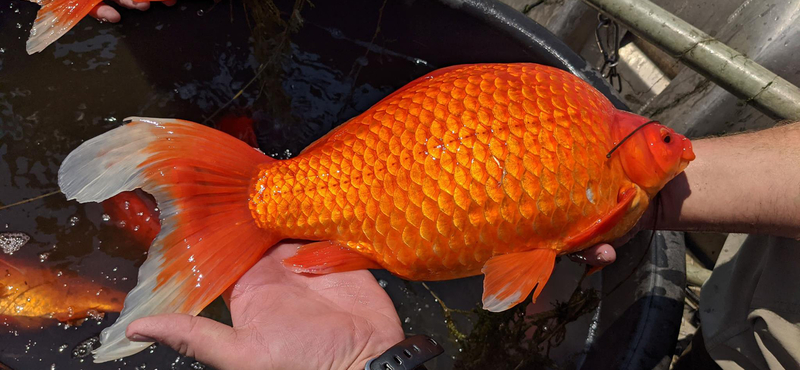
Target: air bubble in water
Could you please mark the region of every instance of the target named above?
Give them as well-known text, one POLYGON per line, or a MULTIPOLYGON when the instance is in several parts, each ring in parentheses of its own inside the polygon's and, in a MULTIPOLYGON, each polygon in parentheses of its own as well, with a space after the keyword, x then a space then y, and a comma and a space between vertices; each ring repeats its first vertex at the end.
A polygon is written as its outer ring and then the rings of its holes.
POLYGON ((110 221, 111 219, 111 217, 107 214, 102 214, 102 216, 101 216, 103 221, 106 222, 110 221))
POLYGON ((75 226, 80 220, 81 219, 77 216, 74 216, 69 219, 69 226, 75 226))
POLYGON ((81 359, 90 356, 92 351, 100 346, 99 340, 97 337, 93 337, 88 339, 81 343, 73 349, 72 353, 72 357, 81 359))
POLYGON ((5 253, 10 255, 19 250, 19 249, 30 241, 30 236, 24 233, 16 232, 5 232, 0 234, 0 248, 5 253))
POLYGON ((386 280, 380 279, 379 278, 378 283, 382 288, 386 288, 388 286, 388 282, 386 280))

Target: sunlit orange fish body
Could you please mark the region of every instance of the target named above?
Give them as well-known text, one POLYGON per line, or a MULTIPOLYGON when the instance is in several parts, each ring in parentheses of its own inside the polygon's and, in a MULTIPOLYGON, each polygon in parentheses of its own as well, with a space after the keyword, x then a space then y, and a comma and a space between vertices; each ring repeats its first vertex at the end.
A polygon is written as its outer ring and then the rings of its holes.
POLYGON ((43 325, 47 319, 54 319, 64 322, 72 322, 107 312, 119 312, 122 308, 125 292, 95 283, 69 272, 59 272, 37 264, 0 257, 0 322, 19 327, 37 327, 43 325))
POLYGON ((125 309, 116 324, 104 331, 95 361, 107 361, 134 353, 148 345, 128 341, 123 334, 127 324, 139 317, 168 312, 196 313, 228 287, 280 239, 295 238, 321 241, 307 245, 283 263, 295 272, 326 273, 382 267, 399 276, 416 280, 450 279, 484 273, 484 308, 500 312, 524 300, 533 291, 534 300, 551 274, 556 256, 620 237, 636 223, 654 195, 694 158, 690 142, 670 129, 639 116, 616 110, 605 97, 579 78, 558 69, 532 64, 484 64, 447 67, 415 80, 321 138, 295 158, 279 161, 267 157, 239 141, 209 128, 185 121, 131 117, 125 125, 86 142, 67 157, 59 172, 62 192, 82 202, 103 200, 121 191, 139 187, 155 196, 162 211, 162 230, 141 270, 139 284, 126 298, 125 309))

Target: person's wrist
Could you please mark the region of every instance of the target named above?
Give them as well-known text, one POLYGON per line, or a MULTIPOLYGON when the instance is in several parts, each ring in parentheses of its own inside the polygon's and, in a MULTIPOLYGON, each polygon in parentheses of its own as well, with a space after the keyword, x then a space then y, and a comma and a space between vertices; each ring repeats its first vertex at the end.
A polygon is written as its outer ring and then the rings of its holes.
POLYGON ((681 173, 672 180, 667 183, 664 187, 652 201, 653 203, 649 208, 645 216, 649 219, 643 226, 649 229, 654 227, 659 230, 682 230, 680 217, 682 204, 688 195, 688 185, 685 173, 681 173))

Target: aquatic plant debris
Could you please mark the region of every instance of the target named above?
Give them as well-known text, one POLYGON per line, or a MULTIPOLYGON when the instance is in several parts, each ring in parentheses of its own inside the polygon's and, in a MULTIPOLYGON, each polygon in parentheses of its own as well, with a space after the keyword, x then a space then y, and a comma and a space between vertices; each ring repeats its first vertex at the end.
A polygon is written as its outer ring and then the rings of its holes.
POLYGON ((27 244, 30 240, 30 236, 24 233, 20 232, 5 232, 0 234, 0 249, 2 249, 4 253, 11 255, 17 251, 22 247, 27 244))
POLYGON ((488 312, 477 307, 471 310, 461 310, 449 308, 426 284, 422 284, 441 305, 450 336, 460 346, 454 368, 463 370, 480 369, 500 369, 529 370, 545 368, 558 369, 559 367, 549 356, 550 350, 560 345, 566 337, 566 326, 586 314, 595 311, 600 302, 599 292, 592 288, 583 289, 581 285, 586 275, 583 275, 567 302, 553 302, 553 309, 531 315, 526 314, 529 305, 533 303, 530 298, 509 310, 498 313, 488 312), (453 314, 463 315, 472 325, 468 334, 461 332, 453 319, 453 314))

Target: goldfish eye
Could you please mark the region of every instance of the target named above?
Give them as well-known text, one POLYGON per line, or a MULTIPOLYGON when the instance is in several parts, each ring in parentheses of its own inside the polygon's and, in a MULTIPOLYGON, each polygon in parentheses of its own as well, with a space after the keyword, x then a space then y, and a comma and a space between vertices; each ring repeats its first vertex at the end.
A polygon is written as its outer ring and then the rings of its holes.
POLYGON ((669 135, 667 135, 663 137, 663 142, 666 143, 670 143, 671 139, 671 136, 669 135))

